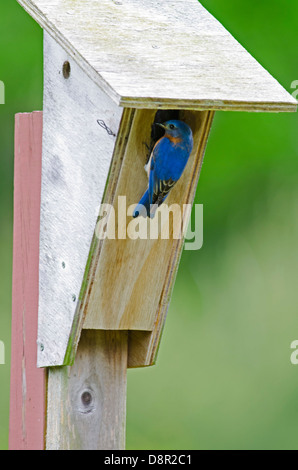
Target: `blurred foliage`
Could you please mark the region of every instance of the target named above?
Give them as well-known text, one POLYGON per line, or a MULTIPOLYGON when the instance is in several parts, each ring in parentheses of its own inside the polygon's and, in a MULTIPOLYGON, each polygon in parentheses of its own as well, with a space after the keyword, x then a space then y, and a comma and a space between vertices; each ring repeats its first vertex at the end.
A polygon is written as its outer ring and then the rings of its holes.
MULTIPOLYGON (((216 113, 196 197, 197 202, 204 204, 204 246, 200 251, 183 253, 156 367, 128 371, 127 428, 127 449, 297 449, 298 408, 296 402, 298 383, 298 368, 290 363, 290 343, 298 337, 298 324, 296 291, 298 264, 298 185, 297 114, 216 113)), ((14 113, 42 109, 42 31, 14 0, 0 3, 0 78, 6 85, 6 104, 0 107, 1 156, 0 161, 1 182, 0 189, 1 228, 0 233, 1 278, 0 289, 0 338, 6 344, 6 364, 0 367, 1 394, 0 399, 0 449, 7 448, 8 430, 12 236, 13 155, 14 113)), ((298 79, 296 44, 298 4, 293 0, 264 0, 260 2, 256 0, 203 0, 203 4, 290 93, 291 82, 298 79)))

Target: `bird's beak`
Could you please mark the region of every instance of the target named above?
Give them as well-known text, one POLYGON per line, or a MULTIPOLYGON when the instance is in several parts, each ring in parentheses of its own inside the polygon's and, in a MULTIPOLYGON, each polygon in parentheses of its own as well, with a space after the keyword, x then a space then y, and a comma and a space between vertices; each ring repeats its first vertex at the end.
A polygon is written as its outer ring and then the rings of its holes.
POLYGON ((164 129, 166 129, 166 126, 160 123, 156 123, 156 125, 162 127, 164 129))

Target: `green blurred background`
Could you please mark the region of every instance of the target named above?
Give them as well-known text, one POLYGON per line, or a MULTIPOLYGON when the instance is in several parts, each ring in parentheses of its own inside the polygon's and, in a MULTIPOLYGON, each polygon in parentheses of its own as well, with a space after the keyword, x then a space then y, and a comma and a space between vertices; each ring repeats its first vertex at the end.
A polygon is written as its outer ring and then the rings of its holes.
MULTIPOLYGON (((298 161, 297 134, 298 114, 266 114, 217 112, 211 133, 196 197, 198 202, 204 204, 204 246, 200 251, 183 253, 156 367, 128 371, 127 449, 298 449, 298 367, 290 364, 291 342, 298 338, 297 287, 298 267, 298 161)), ((0 107, 0 201, 1 219, 0 242, 0 338, 6 345, 6 364, 0 366, 0 449, 8 448, 8 418, 9 396, 12 253, 13 158, 14 113, 42 109, 42 31, 14 0, 5 0, 0 5, 0 78, 6 85, 6 104, 0 107)), ((298 80, 297 37, 298 0, 226 0, 203 0, 203 4, 290 93, 292 81, 298 80)))

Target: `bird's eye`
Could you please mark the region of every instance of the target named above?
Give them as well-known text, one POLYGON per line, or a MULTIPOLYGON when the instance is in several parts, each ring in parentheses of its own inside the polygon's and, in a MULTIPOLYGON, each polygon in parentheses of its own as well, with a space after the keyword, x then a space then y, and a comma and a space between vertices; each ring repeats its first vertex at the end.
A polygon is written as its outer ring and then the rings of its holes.
POLYGON ((170 124, 169 127, 171 130, 175 129, 175 126, 172 124, 170 124))

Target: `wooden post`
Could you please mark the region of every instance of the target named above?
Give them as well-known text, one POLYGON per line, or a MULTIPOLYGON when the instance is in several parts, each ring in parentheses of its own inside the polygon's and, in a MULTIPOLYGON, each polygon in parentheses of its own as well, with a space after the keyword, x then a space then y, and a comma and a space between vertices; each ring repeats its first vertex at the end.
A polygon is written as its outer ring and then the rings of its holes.
MULTIPOLYGON (((183 214, 183 204, 192 206, 203 161, 206 146, 214 115, 214 111, 176 111, 180 119, 189 124, 193 131, 194 141, 194 148, 184 173, 173 192, 168 196, 167 205, 173 208, 173 223, 166 224, 169 229, 169 237, 161 238, 161 227, 158 237, 150 236, 150 224, 144 220, 135 222, 147 224, 148 237, 135 239, 125 236, 131 224, 131 217, 126 217, 126 212, 119 202, 123 197, 129 206, 139 199, 146 184, 147 175, 144 169, 147 149, 143 142, 149 143, 155 117, 163 116, 165 111, 149 110, 136 110, 126 146, 116 158, 121 161, 121 169, 117 172, 111 172, 103 201, 113 205, 117 225, 118 239, 99 239, 95 235, 90 252, 90 262, 87 281, 81 292, 82 311, 85 311, 84 329, 110 329, 129 330, 129 340, 128 363, 129 367, 149 366, 155 363, 159 344, 183 247, 184 237, 175 238, 174 234, 179 232, 184 221, 176 214, 183 214), (119 235, 120 224, 124 233, 123 240, 119 235)), ((165 113, 171 116, 171 110, 165 113)))
POLYGON ((15 121, 15 155, 14 178, 14 213, 13 258, 12 313, 11 362, 9 443, 10 450, 40 450, 44 448, 44 441, 46 398, 46 371, 37 368, 37 355, 36 350, 38 311, 38 280, 39 258, 40 206, 41 174, 42 130, 42 112, 36 112, 29 114, 17 114, 15 121))
POLYGON ((104 449, 109 450, 123 450, 125 446, 126 400, 127 343, 127 332, 84 330, 81 337, 74 365, 71 367, 67 366, 50 368, 49 373, 46 449, 53 450, 71 449, 92 450, 104 449))

